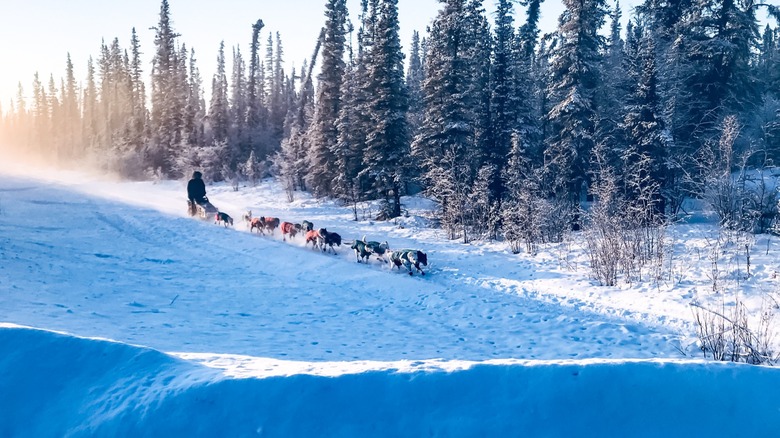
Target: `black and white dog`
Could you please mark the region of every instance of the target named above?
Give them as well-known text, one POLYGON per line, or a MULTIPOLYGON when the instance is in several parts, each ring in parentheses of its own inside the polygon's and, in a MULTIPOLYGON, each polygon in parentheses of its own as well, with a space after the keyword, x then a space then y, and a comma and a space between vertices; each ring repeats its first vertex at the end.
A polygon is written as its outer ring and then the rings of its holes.
POLYGON ((227 225, 233 226, 233 219, 227 214, 223 212, 217 212, 215 216, 215 224, 219 224, 220 223, 224 224, 225 227, 229 226, 227 225))
POLYGON ((323 251, 326 251, 328 249, 332 250, 335 255, 336 252, 333 246, 341 246, 342 240, 339 234, 334 232, 330 232, 323 228, 319 229, 319 234, 321 238, 321 246, 323 251))
POLYGON ((362 261, 367 263, 371 253, 367 250, 365 240, 365 236, 363 240, 356 240, 351 247, 354 251, 356 255, 357 261, 359 264, 362 261))
POLYGON ((376 241, 366 241, 366 237, 364 234, 362 241, 365 247, 365 250, 370 254, 376 255, 378 260, 385 262, 388 262, 384 259, 384 255, 390 247, 387 241, 380 243, 376 241))
POLYGON ((423 276, 425 273, 420 267, 420 265, 427 266, 427 254, 419 250, 403 249, 402 250, 392 251, 389 257, 393 267, 405 266, 408 270, 409 276, 413 275, 412 266, 414 266, 423 276))

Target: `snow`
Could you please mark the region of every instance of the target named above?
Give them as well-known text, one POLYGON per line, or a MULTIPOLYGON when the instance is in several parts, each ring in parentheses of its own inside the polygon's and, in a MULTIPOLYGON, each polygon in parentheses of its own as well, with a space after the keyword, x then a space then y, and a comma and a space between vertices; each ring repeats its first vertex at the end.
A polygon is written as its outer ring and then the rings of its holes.
MULTIPOLYGON (((650 436, 765 435, 780 427, 777 398, 769 391, 755 391, 776 386, 780 371, 774 368, 678 361, 522 361, 502 360, 478 363, 469 362, 311 363, 286 374, 257 377, 255 371, 240 379, 152 349, 96 339, 89 339, 5 324, 0 332, 1 368, 0 431, 4 436, 141 436, 253 436, 276 437, 305 436, 550 436, 650 436)), ((273 360, 262 360, 273 368, 273 360)))
MULTIPOLYGON (((418 436, 555 435, 689 435, 768 432, 779 424, 778 401, 760 389, 779 384, 776 369, 701 362, 691 318, 690 303, 720 303, 727 298, 708 293, 708 256, 701 244, 713 236, 706 222, 672 226, 678 276, 652 285, 641 283, 599 288, 588 276, 583 247, 576 242, 547 247, 537 256, 512 255, 502 243, 464 245, 446 240, 441 231, 430 227, 432 203, 417 197, 403 200, 409 216, 390 222, 354 221, 350 209, 298 193, 292 204, 272 180, 234 192, 228 185, 207 186, 210 201, 236 219, 234 230, 187 217, 183 181, 120 182, 93 175, 55 171, 42 174, 19 168, 0 171, 0 323, 0 393, 12 395, 0 398, 0 436, 137 435, 138 431, 208 436, 418 436), (347 243, 334 256, 303 247, 303 237, 284 243, 280 236, 250 236, 240 218, 245 211, 299 223, 305 219, 349 239, 387 240, 391 247, 425 250, 430 262, 425 276, 406 274, 374 259, 367 265, 358 264, 347 243)), ((774 290, 776 240, 761 235, 752 258, 752 275, 745 280, 744 263, 735 256, 723 261, 725 281, 738 280, 746 302, 756 309, 766 290, 774 290)))

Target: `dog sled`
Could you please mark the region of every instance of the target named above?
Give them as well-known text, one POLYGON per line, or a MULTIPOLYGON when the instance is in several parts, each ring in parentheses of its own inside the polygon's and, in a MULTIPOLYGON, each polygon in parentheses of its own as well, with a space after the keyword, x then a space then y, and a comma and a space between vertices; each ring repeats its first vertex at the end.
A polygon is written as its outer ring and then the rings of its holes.
POLYGON ((191 216, 197 216, 202 219, 214 218, 218 210, 214 205, 209 202, 208 198, 204 198, 204 203, 199 203, 188 200, 188 211, 191 216))

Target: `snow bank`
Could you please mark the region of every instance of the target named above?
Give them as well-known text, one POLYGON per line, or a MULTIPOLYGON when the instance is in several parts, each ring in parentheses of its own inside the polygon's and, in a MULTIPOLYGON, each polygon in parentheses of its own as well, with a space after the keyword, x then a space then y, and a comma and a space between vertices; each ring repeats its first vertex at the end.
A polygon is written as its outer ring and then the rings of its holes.
POLYGON ((273 377, 233 378, 205 366, 148 349, 105 340, 83 338, 5 324, 0 331, 0 429, 0 436, 57 436, 74 435, 125 436, 394 436, 709 436, 769 436, 780 427, 780 403, 771 390, 780 384, 780 370, 730 364, 660 361, 563 361, 466 363, 420 370, 372 369, 334 376, 319 375, 313 362, 312 373, 273 377))

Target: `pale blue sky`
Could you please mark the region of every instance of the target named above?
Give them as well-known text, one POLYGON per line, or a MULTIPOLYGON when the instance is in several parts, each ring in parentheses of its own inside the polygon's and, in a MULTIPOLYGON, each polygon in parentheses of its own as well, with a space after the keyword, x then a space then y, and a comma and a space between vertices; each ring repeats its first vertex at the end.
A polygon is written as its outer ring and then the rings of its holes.
MULTIPOLYGON (((0 0, 0 103, 5 111, 16 93, 17 83, 21 81, 26 94, 30 94, 33 74, 38 71, 45 85, 53 72, 57 85, 65 70, 66 54, 70 52, 76 71, 77 81, 83 81, 86 74, 86 64, 89 56, 97 57, 102 37, 109 43, 117 36, 123 48, 128 48, 132 26, 136 28, 140 36, 146 78, 150 69, 154 34, 149 28, 157 24, 161 0, 0 0)), ((231 46, 240 45, 246 60, 251 36, 251 26, 259 17, 265 24, 261 41, 265 41, 269 31, 281 32, 286 61, 297 66, 311 54, 320 28, 324 23, 324 0, 169 0, 174 29, 181 35, 180 41, 195 49, 205 86, 210 85, 220 40, 225 41, 229 63, 231 46)), ((408 49, 413 30, 423 31, 435 16, 441 4, 435 0, 399 0, 399 13, 404 50, 408 49)), ((563 8, 560 0, 545 0, 541 27, 545 31, 553 30, 563 8)), ((359 0, 347 0, 353 22, 359 11, 359 0)), ((628 17, 629 5, 638 4, 640 0, 623 0, 624 20, 628 17)), ((492 12, 495 1, 485 0, 486 8, 492 12)))

